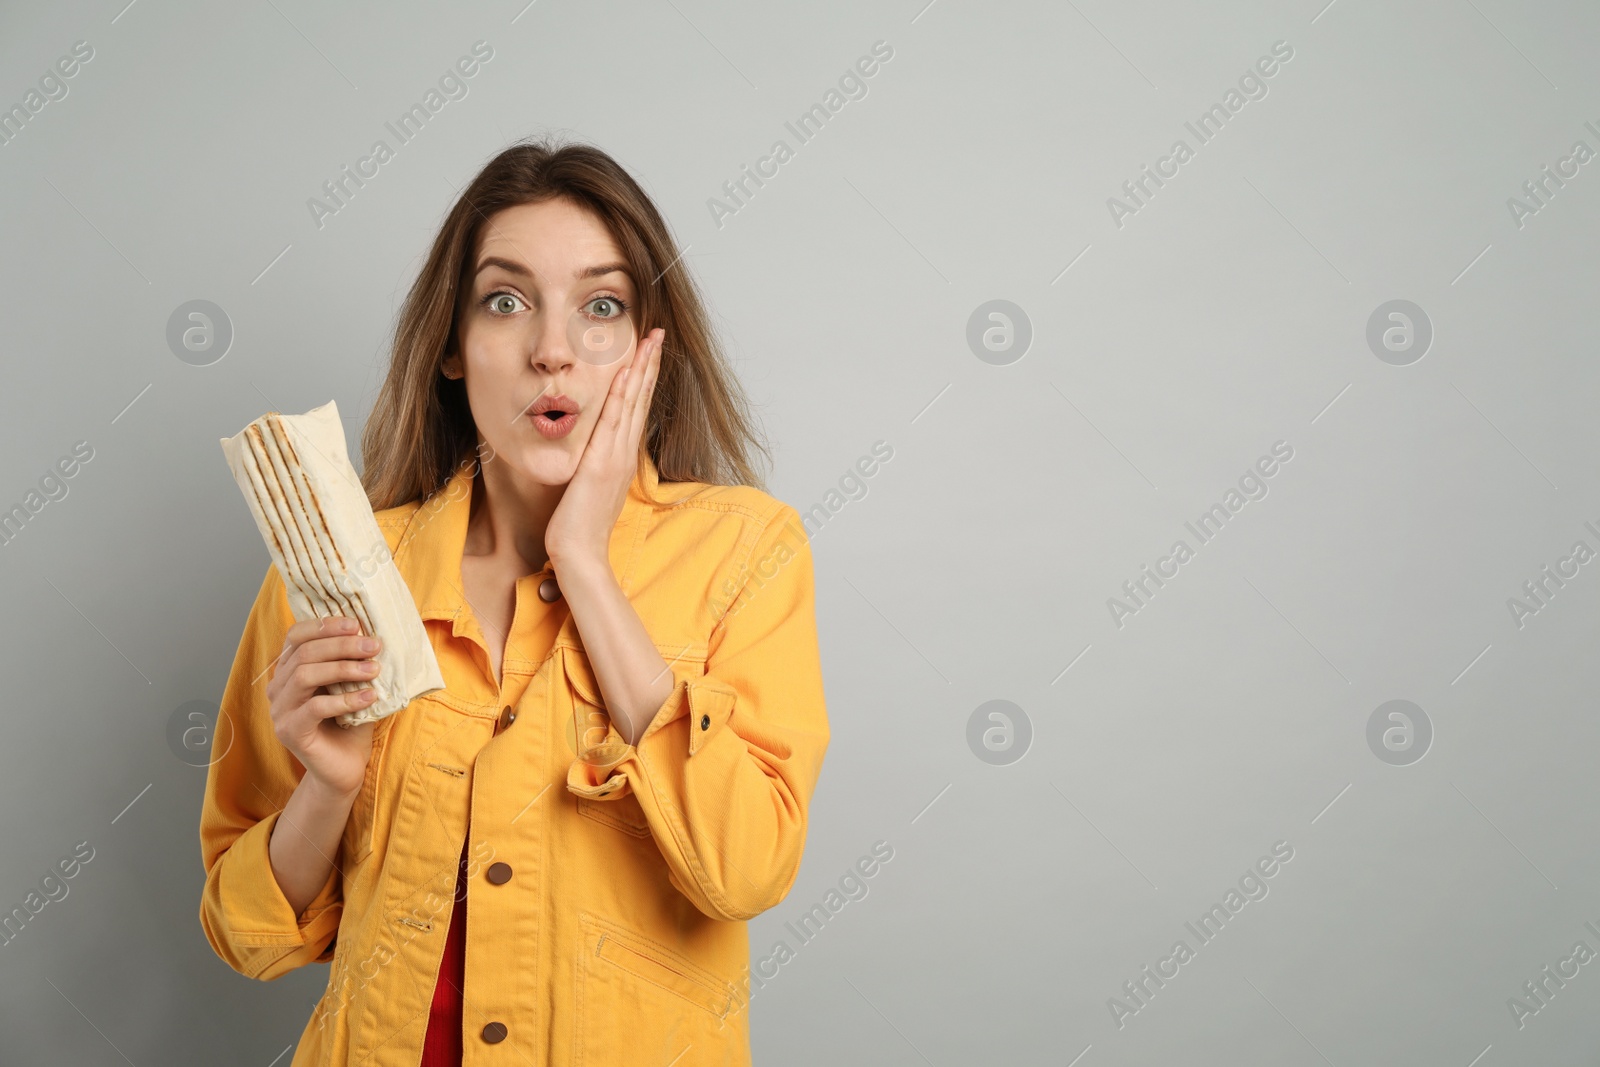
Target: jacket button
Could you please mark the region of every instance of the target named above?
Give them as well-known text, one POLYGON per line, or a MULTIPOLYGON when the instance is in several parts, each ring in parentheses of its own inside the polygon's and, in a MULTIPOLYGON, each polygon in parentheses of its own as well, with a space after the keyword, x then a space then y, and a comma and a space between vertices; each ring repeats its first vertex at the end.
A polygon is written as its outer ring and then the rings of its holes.
POLYGON ((490 883, 500 885, 509 881, 512 876, 512 868, 507 863, 501 862, 492 863, 487 869, 486 876, 490 883))
POLYGON ((499 717, 497 725, 496 732, 502 731, 509 727, 516 720, 517 714, 516 710, 510 706, 506 706, 499 717))
POLYGON ((703 714, 700 723, 700 728, 704 731, 709 729, 710 721, 708 714, 703 714))
POLYGON ((538 587, 538 595, 543 602, 552 603, 559 599, 561 595, 558 583, 555 578, 545 578, 538 587))
POLYGON ((507 1026, 499 1021, 489 1023, 483 1027, 482 1034, 483 1040, 488 1043, 497 1043, 505 1039, 508 1033, 507 1026))

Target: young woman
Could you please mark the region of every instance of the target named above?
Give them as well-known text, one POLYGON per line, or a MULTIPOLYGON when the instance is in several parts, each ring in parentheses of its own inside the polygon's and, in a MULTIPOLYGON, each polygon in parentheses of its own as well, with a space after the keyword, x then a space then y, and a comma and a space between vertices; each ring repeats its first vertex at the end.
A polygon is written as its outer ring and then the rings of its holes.
POLYGON ((801 864, 808 806, 829 738, 814 619, 812 558, 796 511, 755 487, 752 425, 665 223, 645 193, 613 159, 593 147, 517 144, 490 161, 452 208, 402 309, 390 368, 363 435, 363 481, 391 557, 412 592, 447 685, 380 721, 343 729, 333 719, 371 699, 329 692, 331 683, 375 677, 374 645, 349 618, 293 620, 281 575, 269 567, 250 614, 224 694, 199 828, 207 877, 199 917, 213 949, 240 974, 269 981, 311 962, 331 962, 328 985, 292 1059, 293 1067, 463 1062, 545 1065, 748 1065, 748 919, 784 899, 801 864))

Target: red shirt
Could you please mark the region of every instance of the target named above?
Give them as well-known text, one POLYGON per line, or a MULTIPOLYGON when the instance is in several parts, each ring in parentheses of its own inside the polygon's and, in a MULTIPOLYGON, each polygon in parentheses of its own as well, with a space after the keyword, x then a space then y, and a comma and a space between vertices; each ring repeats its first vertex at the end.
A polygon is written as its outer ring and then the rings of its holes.
POLYGON ((420 1067, 461 1067, 463 1057, 462 1038, 462 987, 464 983, 467 847, 464 842, 458 870, 454 904, 431 1008, 420 1067))

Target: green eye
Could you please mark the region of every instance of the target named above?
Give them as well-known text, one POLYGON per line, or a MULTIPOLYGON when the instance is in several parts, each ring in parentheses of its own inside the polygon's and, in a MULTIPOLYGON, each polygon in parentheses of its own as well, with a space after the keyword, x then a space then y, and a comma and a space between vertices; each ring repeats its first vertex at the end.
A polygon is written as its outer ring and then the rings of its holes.
POLYGON ((604 321, 616 318, 626 312, 626 306, 619 298, 607 296, 593 298, 589 305, 592 310, 591 317, 604 321))
POLYGON ((522 302, 515 294, 502 290, 498 290, 488 294, 480 301, 481 305, 495 314, 501 316, 513 314, 520 308, 522 302))

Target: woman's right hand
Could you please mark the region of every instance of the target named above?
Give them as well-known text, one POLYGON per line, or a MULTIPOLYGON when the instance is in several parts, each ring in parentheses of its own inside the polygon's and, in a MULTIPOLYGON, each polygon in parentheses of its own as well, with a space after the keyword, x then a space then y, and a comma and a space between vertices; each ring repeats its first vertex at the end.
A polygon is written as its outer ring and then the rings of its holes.
POLYGON ((306 769, 306 775, 337 795, 354 795, 360 789, 371 754, 373 722, 345 728, 332 721, 336 716, 368 706, 377 695, 371 687, 343 694, 329 691, 327 686, 340 681, 366 682, 375 679, 379 666, 374 658, 378 645, 364 648, 364 642, 379 640, 361 635, 358 622, 347 617, 336 616, 297 622, 287 631, 285 646, 266 688, 276 737, 306 769))

